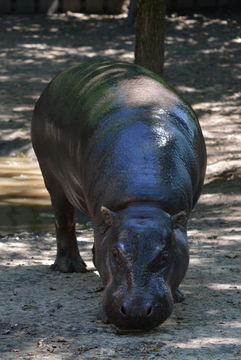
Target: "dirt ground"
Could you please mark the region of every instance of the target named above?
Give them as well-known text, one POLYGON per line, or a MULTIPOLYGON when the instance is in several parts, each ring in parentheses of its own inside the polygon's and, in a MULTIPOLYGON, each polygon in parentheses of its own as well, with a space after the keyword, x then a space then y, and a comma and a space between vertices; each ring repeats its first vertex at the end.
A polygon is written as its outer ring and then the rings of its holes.
MULTIPOLYGON (((212 12, 204 14, 169 15, 167 19, 165 76, 187 99, 198 114, 206 140, 208 152, 208 164, 206 182, 201 199, 193 212, 189 227, 191 261, 187 275, 181 287, 186 296, 185 301, 176 305, 171 318, 158 328, 146 333, 120 333, 110 325, 104 325, 95 318, 101 298, 101 283, 95 271, 84 274, 61 274, 48 269, 55 256, 55 242, 53 233, 21 233, 0 236, 0 291, 0 358, 4 360, 17 360, 134 359, 153 359, 158 358, 167 360, 212 359, 218 360, 241 359, 241 152, 241 96, 240 92, 241 70, 241 14, 229 12, 212 12)), ((0 155, 5 156, 20 153, 32 155, 29 137, 29 124, 34 103, 44 87, 54 74, 88 57, 102 55, 133 61, 133 30, 127 27, 123 18, 117 19, 85 16, 75 17, 70 14, 51 17, 14 17, 6 16, 0 18, 0 109, 0 155)), ((93 269, 91 258, 92 231, 79 228, 77 233, 81 252, 89 267, 93 269)))

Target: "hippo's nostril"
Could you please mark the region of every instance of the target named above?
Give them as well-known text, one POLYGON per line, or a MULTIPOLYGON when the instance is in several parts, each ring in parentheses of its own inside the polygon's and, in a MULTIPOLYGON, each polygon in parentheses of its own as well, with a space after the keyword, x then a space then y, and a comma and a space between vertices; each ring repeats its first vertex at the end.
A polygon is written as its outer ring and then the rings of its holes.
POLYGON ((132 317, 149 317, 153 315, 153 313, 154 307, 150 305, 151 306, 145 306, 141 308, 143 309, 138 309, 138 310, 134 308, 130 309, 127 307, 123 305, 120 308, 120 312, 122 316, 127 317, 131 316, 132 317))
POLYGON ((122 305, 120 309, 121 314, 125 316, 127 315, 126 312, 126 310, 124 306, 122 305))
POLYGON ((150 305, 147 309, 146 314, 147 316, 151 316, 153 311, 153 307, 151 306, 150 305))

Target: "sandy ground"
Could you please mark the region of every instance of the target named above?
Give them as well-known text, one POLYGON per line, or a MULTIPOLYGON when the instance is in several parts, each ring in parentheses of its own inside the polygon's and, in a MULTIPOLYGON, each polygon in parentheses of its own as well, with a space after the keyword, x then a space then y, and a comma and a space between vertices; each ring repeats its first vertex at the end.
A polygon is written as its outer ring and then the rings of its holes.
MULTIPOLYGON (((176 305, 172 317, 161 326, 147 333, 125 334, 119 332, 110 325, 104 325, 95 318, 101 298, 101 283, 95 271, 84 274, 61 274, 48 269, 55 257, 55 242, 53 233, 23 233, 0 236, 0 291, 0 358, 6 360, 26 359, 43 360, 108 359, 176 359, 180 360, 199 359, 229 360, 241 358, 241 188, 241 123, 240 119, 241 109, 240 80, 241 32, 240 13, 213 13, 206 14, 172 15, 167 18, 165 76, 192 104, 200 119, 208 148, 208 165, 206 182, 201 199, 193 212, 189 227, 191 258, 190 266, 182 288, 186 295, 185 302, 176 305)), ((52 18, 38 17, 4 17, 0 18, 0 83, 1 110, 0 115, 0 155, 5 156, 19 153, 32 154, 29 139, 29 125, 34 102, 46 84, 55 73, 88 57, 102 55, 129 60, 133 60, 133 31, 124 25, 124 19, 116 19, 96 17, 76 17, 57 16, 52 18)), ((93 269, 91 258, 92 231, 78 228, 78 238, 81 252, 89 267, 93 269)))

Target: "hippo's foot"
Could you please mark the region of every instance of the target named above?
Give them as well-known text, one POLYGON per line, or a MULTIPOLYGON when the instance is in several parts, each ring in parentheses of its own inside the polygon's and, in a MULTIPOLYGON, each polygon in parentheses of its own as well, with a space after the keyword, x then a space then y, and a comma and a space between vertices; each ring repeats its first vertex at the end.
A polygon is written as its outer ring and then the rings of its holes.
POLYGON ((174 299, 174 303, 179 303, 184 301, 185 297, 184 293, 180 290, 178 289, 177 289, 173 297, 174 299))
POLYGON ((58 256, 57 257, 54 264, 49 267, 53 270, 62 272, 66 273, 73 272, 88 272, 87 268, 86 270, 86 265, 80 256, 76 257, 58 256))

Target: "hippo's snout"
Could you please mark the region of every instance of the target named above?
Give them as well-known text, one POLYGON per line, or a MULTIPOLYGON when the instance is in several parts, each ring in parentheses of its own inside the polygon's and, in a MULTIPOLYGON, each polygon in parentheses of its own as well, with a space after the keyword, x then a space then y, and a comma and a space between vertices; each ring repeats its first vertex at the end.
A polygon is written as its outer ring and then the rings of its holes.
POLYGON ((142 298, 133 298, 126 296, 126 298, 119 301, 111 301, 110 296, 108 303, 104 304, 104 309, 107 315, 109 321, 119 328, 125 330, 149 330, 159 325, 165 321, 170 315, 172 311, 173 305, 173 301, 172 297, 167 296, 161 299, 151 299, 146 300, 142 298))
POLYGON ((144 304, 144 306, 136 311, 134 311, 133 307, 127 302, 121 306, 120 311, 123 316, 127 318, 128 317, 150 317, 152 314, 154 310, 154 306, 151 305, 147 303, 148 304, 144 304))

